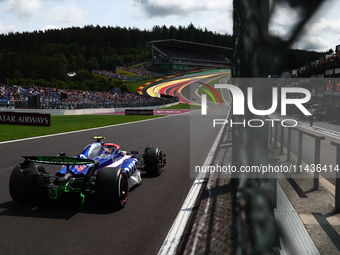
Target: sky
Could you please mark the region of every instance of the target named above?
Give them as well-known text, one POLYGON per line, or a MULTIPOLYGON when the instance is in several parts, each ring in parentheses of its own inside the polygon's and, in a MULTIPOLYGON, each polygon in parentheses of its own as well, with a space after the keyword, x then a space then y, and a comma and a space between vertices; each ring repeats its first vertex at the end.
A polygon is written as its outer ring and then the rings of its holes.
MULTIPOLYGON (((31 32, 35 30, 58 29, 70 27, 82 27, 88 25, 131 27, 150 30, 156 25, 161 26, 187 26, 191 23, 196 27, 223 34, 232 34, 233 25, 232 14, 232 0, 118 0, 18 0, 0 0, 0 34, 6 34, 10 32, 31 32)), ((340 19, 339 15, 340 1, 336 0, 327 0, 309 23, 305 26, 303 34, 299 37, 292 47, 300 49, 319 51, 335 50, 335 46, 340 44, 340 19)), ((299 11, 287 5, 280 4, 272 16, 269 28, 270 33, 285 39, 289 37, 291 29, 300 19, 299 11)))

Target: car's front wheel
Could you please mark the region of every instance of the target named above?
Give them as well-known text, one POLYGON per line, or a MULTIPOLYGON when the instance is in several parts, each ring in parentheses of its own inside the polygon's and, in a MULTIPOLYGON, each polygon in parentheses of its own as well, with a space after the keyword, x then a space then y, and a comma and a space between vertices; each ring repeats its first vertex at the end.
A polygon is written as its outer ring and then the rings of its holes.
POLYGON ((120 168, 113 168, 107 167, 109 168, 102 168, 98 173, 96 177, 95 189, 95 193, 96 201, 101 205, 117 209, 122 209, 125 205, 127 201, 129 188, 128 187, 128 177, 124 169, 120 168))

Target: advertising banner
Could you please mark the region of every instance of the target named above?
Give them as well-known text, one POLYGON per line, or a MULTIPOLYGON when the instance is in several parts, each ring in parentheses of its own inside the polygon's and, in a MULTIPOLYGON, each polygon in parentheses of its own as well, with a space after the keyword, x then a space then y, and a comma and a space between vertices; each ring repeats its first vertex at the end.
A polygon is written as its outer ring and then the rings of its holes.
POLYGON ((125 115, 153 115, 153 111, 152 109, 150 110, 138 110, 130 109, 126 109, 125 111, 125 115))
POLYGON ((174 69, 189 69, 189 65, 177 64, 173 64, 172 67, 174 69))
POLYGON ((41 126, 50 126, 51 121, 50 120, 50 114, 29 113, 17 112, 0 112, 0 124, 20 125, 41 126))

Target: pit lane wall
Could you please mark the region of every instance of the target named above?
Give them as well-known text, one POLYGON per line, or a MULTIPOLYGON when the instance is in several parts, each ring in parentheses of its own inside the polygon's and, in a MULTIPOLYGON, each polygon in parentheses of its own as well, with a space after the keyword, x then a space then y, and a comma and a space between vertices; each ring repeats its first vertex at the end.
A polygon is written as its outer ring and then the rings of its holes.
POLYGON ((50 114, 51 116, 66 115, 88 115, 101 114, 105 114, 119 112, 125 112, 125 109, 154 109, 163 108, 175 105, 177 105, 179 102, 169 104, 156 106, 139 107, 117 108, 103 108, 81 109, 68 110, 62 109, 1 109, 1 111, 6 112, 4 111, 11 112, 16 112, 35 113, 50 114))

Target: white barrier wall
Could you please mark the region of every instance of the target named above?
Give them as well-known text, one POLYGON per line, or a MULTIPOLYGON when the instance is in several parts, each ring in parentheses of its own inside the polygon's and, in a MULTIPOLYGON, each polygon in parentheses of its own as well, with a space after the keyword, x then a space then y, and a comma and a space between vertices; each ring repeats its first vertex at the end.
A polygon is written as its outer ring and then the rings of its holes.
POLYGON ((32 113, 36 113, 51 114, 51 116, 60 115, 64 115, 64 111, 66 110, 60 109, 0 109, 0 111, 5 112, 19 112, 32 113))
POLYGON ((165 105, 158 106, 140 107, 118 108, 104 108, 82 109, 69 110, 59 109, 0 109, 0 111, 7 112, 5 111, 12 112, 19 112, 36 113, 51 114, 51 116, 64 115, 86 115, 111 113, 120 112, 125 112, 125 109, 154 109, 163 108, 179 104, 179 102, 175 102, 177 103, 173 103, 165 105))
POLYGON ((64 115, 87 115, 98 114, 111 113, 115 113, 115 108, 96 108, 92 109, 84 109, 68 110, 64 110, 64 115))

